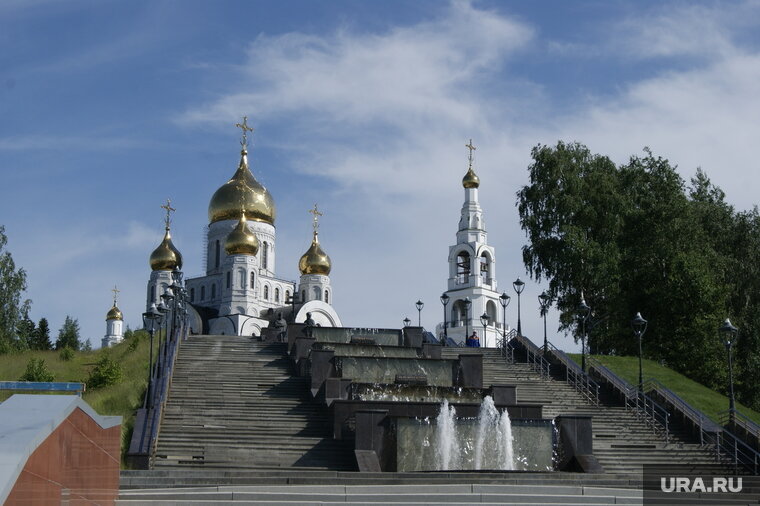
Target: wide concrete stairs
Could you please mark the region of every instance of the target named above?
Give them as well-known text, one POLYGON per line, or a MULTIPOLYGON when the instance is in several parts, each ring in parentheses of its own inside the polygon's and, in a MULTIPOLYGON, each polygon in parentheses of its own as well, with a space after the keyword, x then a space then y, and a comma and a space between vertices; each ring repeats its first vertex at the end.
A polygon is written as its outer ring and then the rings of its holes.
POLYGON ((309 400, 309 380, 292 376, 290 361, 285 355, 287 345, 280 343, 269 344, 239 336, 193 336, 181 344, 158 440, 154 465, 156 469, 175 468, 256 468, 260 469, 299 468, 350 471, 356 469, 352 442, 332 440, 327 409, 309 400))
POLYGON ((600 406, 593 405, 571 385, 555 377, 545 380, 526 363, 507 364, 498 349, 444 348, 443 356, 451 358, 463 353, 483 353, 484 386, 495 384, 517 385, 517 403, 543 404, 543 418, 553 418, 560 414, 592 415, 594 454, 607 473, 641 473, 642 464, 657 464, 708 465, 723 469, 715 458, 714 451, 700 445, 679 426, 671 426, 667 444, 661 431, 657 431, 604 392, 602 392, 600 406))

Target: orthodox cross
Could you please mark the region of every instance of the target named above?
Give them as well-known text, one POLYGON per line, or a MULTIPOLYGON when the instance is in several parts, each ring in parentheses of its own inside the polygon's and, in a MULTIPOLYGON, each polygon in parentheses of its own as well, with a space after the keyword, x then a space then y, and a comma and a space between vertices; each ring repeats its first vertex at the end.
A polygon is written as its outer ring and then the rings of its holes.
POLYGON ((114 294, 114 306, 118 305, 117 304, 118 293, 120 293, 120 291, 117 287, 116 284, 112 290, 111 290, 114 294))
POLYGON ((171 221, 171 213, 176 211, 176 209, 172 207, 171 206, 171 200, 167 198, 167 203, 164 205, 160 206, 161 208, 166 210, 165 224, 167 229, 169 229, 171 221))
POLYGON ((241 125, 241 123, 237 123, 234 125, 242 130, 242 137, 241 146, 246 147, 247 145, 247 132, 252 132, 255 130, 247 125, 247 116, 243 116, 243 121, 241 125))
POLYGON ((473 156, 473 151, 477 149, 472 143, 472 139, 470 139, 468 144, 464 145, 469 149, 468 162, 469 160, 469 167, 471 170, 472 166, 473 156))
POLYGON ((313 224, 314 232, 316 233, 319 225, 318 224, 318 218, 319 216, 323 216, 323 213, 319 211, 316 203, 315 202, 314 207, 314 208, 308 211, 309 213, 313 214, 313 224))

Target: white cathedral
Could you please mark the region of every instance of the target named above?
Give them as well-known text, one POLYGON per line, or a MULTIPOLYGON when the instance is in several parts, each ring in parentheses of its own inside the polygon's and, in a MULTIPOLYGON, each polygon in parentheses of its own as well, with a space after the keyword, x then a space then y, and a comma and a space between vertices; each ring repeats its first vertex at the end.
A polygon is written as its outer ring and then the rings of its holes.
MULTIPOLYGON (((236 125, 243 130, 241 157, 235 174, 214 193, 209 204, 204 276, 186 279, 190 332, 196 334, 257 335, 281 314, 287 321, 304 322, 308 312, 316 324, 323 326, 341 326, 340 318, 332 306, 333 293, 330 281, 331 261, 320 245, 318 237, 318 218, 321 214, 316 207, 312 210, 314 227, 311 245, 300 259, 298 267, 301 275, 299 284, 276 276, 276 208, 271 194, 254 177, 248 165, 247 132, 251 130, 244 119, 243 123, 236 125)), ((169 213, 174 210, 166 204, 167 215, 164 239, 150 256, 151 275, 148 283, 146 308, 160 301, 160 297, 172 283, 172 270, 182 268, 182 256, 171 240, 169 213)))

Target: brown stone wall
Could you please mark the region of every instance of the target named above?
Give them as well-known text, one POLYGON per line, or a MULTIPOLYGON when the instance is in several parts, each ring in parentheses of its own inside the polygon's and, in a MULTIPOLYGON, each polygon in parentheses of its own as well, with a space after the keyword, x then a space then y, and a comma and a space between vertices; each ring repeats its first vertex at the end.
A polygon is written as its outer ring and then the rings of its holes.
POLYGON ((114 504, 118 493, 120 458, 120 426, 104 429, 77 407, 30 456, 7 500, 6 505, 57 505, 66 500, 70 504, 114 504))

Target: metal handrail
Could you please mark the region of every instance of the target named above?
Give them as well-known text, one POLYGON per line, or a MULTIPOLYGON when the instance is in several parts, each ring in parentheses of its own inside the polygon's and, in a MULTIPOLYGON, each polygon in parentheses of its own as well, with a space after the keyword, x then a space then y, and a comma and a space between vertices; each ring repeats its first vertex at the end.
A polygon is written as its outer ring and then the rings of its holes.
POLYGON ((760 441, 760 426, 746 415, 737 410, 730 410, 730 409, 718 413, 720 423, 725 426, 732 423, 739 427, 748 434, 760 441), (733 412, 733 417, 731 416, 733 412))
POLYGON ((499 348, 503 357, 507 363, 515 363, 514 346, 510 342, 517 334, 516 329, 511 329, 506 335, 502 336, 499 342, 499 348))
POLYGON ((667 445, 669 441, 670 424, 668 411, 658 404, 650 397, 625 381, 593 357, 587 357, 587 362, 589 365, 589 370, 593 370, 623 396, 626 409, 632 411, 656 432, 662 431, 667 445))
POLYGON ((543 379, 549 379, 550 373, 550 364, 544 357, 540 348, 533 343, 530 339, 515 332, 513 339, 522 346, 526 353, 527 361, 536 372, 540 374, 543 379))
POLYGON ((589 377, 566 353, 559 349, 550 342, 548 342, 548 348, 547 353, 551 353, 565 368, 566 372, 566 382, 572 386, 592 403, 599 406, 599 396, 600 388, 599 384, 589 377))
POLYGON ((739 466, 756 475, 760 474, 760 454, 727 429, 721 427, 712 421, 702 412, 692 407, 676 394, 655 379, 650 379, 645 382, 645 389, 653 390, 662 397, 684 416, 692 421, 699 428, 701 445, 714 445, 716 460, 726 459, 733 464, 735 472, 739 471, 739 466))

